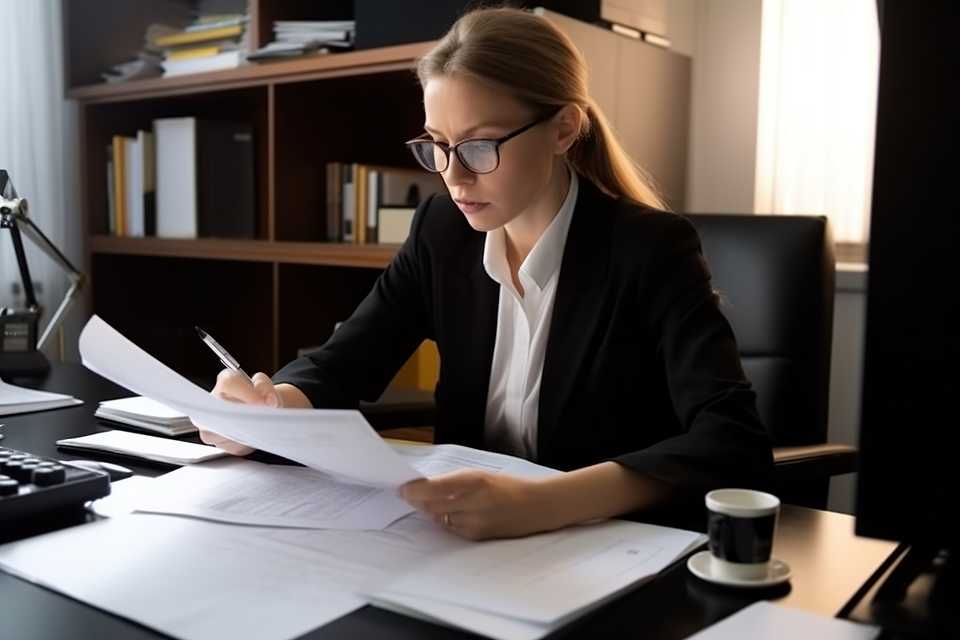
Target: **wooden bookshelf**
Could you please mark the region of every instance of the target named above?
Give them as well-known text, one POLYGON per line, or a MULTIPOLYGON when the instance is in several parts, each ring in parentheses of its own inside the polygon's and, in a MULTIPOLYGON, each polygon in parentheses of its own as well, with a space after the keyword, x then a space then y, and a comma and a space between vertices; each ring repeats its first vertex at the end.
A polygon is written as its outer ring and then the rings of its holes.
MULTIPOLYGON (((250 369, 271 372, 297 355, 297 349, 323 344, 337 322, 346 319, 396 253, 397 246, 332 243, 325 240, 325 165, 331 161, 414 167, 414 163, 402 143, 422 131, 422 98, 413 70, 416 59, 430 49, 430 42, 305 57, 199 74, 109 84, 97 81, 100 71, 127 58, 140 47, 146 25, 161 18, 162 3, 119 0, 64 0, 67 97, 79 103, 85 272, 90 274, 89 307, 168 365, 195 379, 211 378, 220 367, 196 342, 193 325, 204 326, 250 369), (186 116, 251 122, 255 137, 256 238, 251 239, 120 237, 107 234, 106 147, 112 136, 150 128, 154 119, 186 116)), ((270 40, 273 19, 343 19, 353 3, 336 0, 320 3, 291 0, 251 0, 251 46, 255 48, 270 40)))

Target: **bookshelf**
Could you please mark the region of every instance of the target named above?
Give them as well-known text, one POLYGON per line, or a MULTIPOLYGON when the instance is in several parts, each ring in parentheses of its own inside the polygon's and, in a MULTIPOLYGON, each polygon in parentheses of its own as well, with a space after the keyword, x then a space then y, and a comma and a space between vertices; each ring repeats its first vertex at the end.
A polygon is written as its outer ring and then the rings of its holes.
MULTIPOLYGON (((89 308, 173 368, 194 379, 211 380, 220 367, 198 344, 192 326, 203 326, 232 351, 248 370, 273 371, 295 357, 299 348, 323 344, 337 322, 348 317, 395 254, 397 246, 325 243, 325 166, 328 161, 352 161, 415 168, 402 142, 420 132, 423 119, 420 90, 413 72, 414 61, 431 47, 429 42, 306 57, 199 74, 107 84, 99 81, 99 72, 140 48, 145 27, 160 17, 150 12, 163 3, 114 0, 64 0, 67 97, 79 103, 85 273, 90 273, 89 308), (138 128, 149 129, 153 119, 183 116, 252 122, 255 134, 256 239, 118 237, 107 234, 106 146, 114 134, 132 135, 138 128)), ((270 25, 274 19, 342 19, 342 4, 255 0, 250 3, 251 47, 258 47, 270 40, 270 25)))

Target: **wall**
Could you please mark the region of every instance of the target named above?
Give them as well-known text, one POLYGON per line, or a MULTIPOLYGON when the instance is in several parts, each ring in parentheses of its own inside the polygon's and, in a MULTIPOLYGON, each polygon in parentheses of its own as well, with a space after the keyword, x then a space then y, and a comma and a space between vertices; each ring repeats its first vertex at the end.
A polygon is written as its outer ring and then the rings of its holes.
POLYGON ((686 207, 691 212, 750 213, 754 211, 754 185, 758 105, 761 16, 762 0, 684 0, 675 12, 688 20, 679 31, 681 46, 688 47, 690 4, 693 16, 693 78, 686 207))

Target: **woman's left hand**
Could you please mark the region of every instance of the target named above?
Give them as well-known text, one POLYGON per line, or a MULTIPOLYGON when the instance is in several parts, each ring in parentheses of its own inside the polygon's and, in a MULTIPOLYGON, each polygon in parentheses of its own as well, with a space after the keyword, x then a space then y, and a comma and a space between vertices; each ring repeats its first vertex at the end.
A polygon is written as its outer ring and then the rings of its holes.
POLYGON ((499 475, 477 470, 462 470, 433 477, 411 481, 400 488, 400 496, 419 511, 431 516, 437 524, 458 535, 473 540, 522 536, 552 528, 548 522, 549 511, 539 498, 537 489, 540 485, 537 481, 505 475, 499 475))

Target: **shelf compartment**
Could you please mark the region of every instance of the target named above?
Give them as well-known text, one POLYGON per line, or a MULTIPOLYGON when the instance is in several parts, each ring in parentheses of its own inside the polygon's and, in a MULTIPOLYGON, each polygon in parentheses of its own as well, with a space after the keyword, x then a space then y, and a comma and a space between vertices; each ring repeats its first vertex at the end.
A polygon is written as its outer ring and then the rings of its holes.
POLYGON ((112 255, 94 255, 91 276, 93 304, 97 314, 136 344, 184 376, 211 384, 222 367, 196 334, 194 327, 199 326, 210 333, 234 355, 249 374, 259 370, 270 371, 274 364, 273 265, 261 263, 112 255))
POLYGON ((276 170, 275 175, 276 211, 275 240, 300 242, 326 240, 326 162, 347 162, 416 168, 415 161, 402 143, 419 134, 423 125, 422 93, 414 73, 406 70, 361 77, 345 77, 280 85, 274 88, 276 170))
POLYGON ((196 117, 202 119, 249 122, 254 130, 254 154, 256 238, 267 238, 269 231, 270 202, 268 186, 268 170, 270 158, 268 152, 269 127, 268 108, 268 89, 263 87, 212 92, 196 96, 178 96, 120 104, 105 104, 87 105, 83 108, 86 199, 87 210, 89 214, 88 229, 95 234, 104 234, 107 230, 106 148, 114 135, 135 135, 138 129, 152 130, 153 120, 160 118, 183 117, 196 117))

